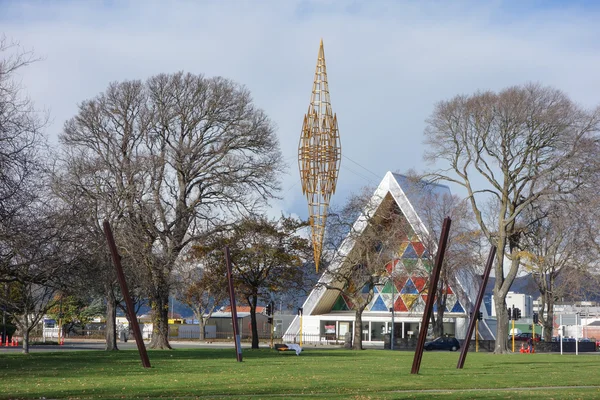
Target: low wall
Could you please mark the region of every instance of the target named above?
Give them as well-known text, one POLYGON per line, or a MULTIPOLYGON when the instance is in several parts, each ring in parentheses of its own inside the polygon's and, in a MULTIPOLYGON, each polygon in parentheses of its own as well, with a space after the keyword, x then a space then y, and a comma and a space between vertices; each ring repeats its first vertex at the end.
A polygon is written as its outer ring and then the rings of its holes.
MULTIPOLYGON (((411 338, 394 338, 394 350, 412 350, 416 349, 417 341, 417 337, 411 338)), ((541 353, 560 352, 560 342, 535 342, 535 351, 541 353)), ((479 352, 493 352, 495 348, 495 340, 479 340, 479 352)), ((596 352, 596 347, 595 342, 578 342, 578 352, 596 352)), ((563 342, 563 352, 570 353, 575 353, 575 342, 563 342)), ((527 346, 526 342, 520 341, 515 341, 515 352, 521 351, 520 350, 522 343, 525 348, 527 346)), ((390 349, 389 335, 384 336, 384 349, 390 349)), ((476 344, 475 340, 470 340, 469 352, 475 352, 476 348, 476 344)), ((512 349, 512 342, 508 342, 508 348, 512 349)), ((459 340, 461 347, 464 343, 464 340, 459 340)))

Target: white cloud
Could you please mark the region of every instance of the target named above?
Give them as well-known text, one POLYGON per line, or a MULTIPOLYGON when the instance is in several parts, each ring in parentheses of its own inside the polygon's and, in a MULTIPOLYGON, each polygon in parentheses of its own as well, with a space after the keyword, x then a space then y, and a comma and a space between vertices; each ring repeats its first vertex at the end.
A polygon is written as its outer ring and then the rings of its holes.
POLYGON ((56 138, 65 120, 75 115, 78 103, 103 91, 112 80, 143 79, 160 72, 187 71, 228 77, 246 85, 252 92, 256 102, 276 122, 283 152, 291 167, 284 181, 283 200, 273 208, 305 216, 307 208, 298 183, 296 154, 303 114, 307 110, 320 37, 324 39, 333 110, 338 114, 343 157, 335 203, 342 203, 347 194, 369 183, 376 186, 387 170, 423 169, 422 131, 435 102, 459 94, 535 81, 561 88, 582 105, 596 105, 600 91, 597 10, 572 6, 550 9, 534 9, 534 3, 418 2, 371 1, 367 2, 331 1, 228 1, 218 2, 148 1, 114 2, 113 6, 98 2, 0 2, 0 25, 3 32, 46 59, 23 70, 23 83, 38 106, 50 109, 54 120, 48 132, 56 138))

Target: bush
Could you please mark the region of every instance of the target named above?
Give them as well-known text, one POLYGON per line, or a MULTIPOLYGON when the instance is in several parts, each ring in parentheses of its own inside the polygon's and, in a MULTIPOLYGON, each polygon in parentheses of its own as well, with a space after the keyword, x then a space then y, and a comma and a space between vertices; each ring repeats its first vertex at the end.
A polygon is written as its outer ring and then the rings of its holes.
POLYGON ((6 327, 6 335, 8 336, 9 342, 12 338, 12 337, 17 329, 17 327, 13 325, 9 324, 4 325, 0 323, 0 338, 2 339, 2 343, 6 343, 6 339, 4 336, 4 330, 6 327))

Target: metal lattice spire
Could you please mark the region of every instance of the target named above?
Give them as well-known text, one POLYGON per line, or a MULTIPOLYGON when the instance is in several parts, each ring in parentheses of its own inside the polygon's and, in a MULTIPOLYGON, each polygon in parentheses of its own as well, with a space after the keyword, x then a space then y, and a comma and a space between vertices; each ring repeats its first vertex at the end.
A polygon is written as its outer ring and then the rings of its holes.
POLYGON ((321 39, 310 104, 304 119, 299 146, 299 166, 303 193, 307 197, 309 209, 309 220, 312 231, 312 239, 314 251, 314 258, 317 272, 321 255, 328 207, 331 197, 335 192, 341 157, 341 144, 338 129, 336 115, 332 113, 327 76, 323 42, 321 39))

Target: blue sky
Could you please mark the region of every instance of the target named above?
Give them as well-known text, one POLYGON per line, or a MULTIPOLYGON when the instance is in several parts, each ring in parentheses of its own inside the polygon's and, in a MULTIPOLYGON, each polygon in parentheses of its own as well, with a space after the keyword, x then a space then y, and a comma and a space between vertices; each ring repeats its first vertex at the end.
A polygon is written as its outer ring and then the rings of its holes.
POLYGON ((429 167, 422 161, 424 124, 437 101, 486 89, 496 90, 532 81, 560 88, 585 107, 597 106, 600 94, 600 2, 580 1, 449 2, 445 1, 295 1, 291 0, 253 1, 4 1, 0 0, 0 31, 44 59, 22 71, 19 78, 38 107, 50 110, 53 119, 47 133, 55 139, 65 120, 75 115, 79 102, 97 95, 112 81, 146 78, 154 74, 182 70, 209 76, 221 75, 248 86, 258 106, 264 109, 277 125, 282 151, 290 167, 283 179, 283 200, 273 204, 273 215, 281 211, 306 216, 306 202, 301 193, 296 156, 302 120, 308 105, 320 37, 324 40, 333 111, 338 115, 343 157, 337 192, 332 201, 339 204, 364 185, 376 185, 388 170, 403 172, 411 168, 423 170, 429 167))

